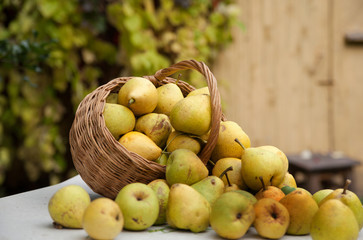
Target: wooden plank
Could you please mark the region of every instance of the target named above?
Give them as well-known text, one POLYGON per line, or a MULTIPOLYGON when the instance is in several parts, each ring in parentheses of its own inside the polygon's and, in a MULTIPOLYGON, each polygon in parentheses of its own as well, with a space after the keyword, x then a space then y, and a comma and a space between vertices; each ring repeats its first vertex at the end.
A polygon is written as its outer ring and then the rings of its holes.
POLYGON ((362 163, 355 173, 358 187, 358 195, 363 196, 363 186, 358 183, 363 183, 363 157, 362 153, 363 139, 363 49, 363 45, 347 45, 345 41, 345 35, 348 33, 363 33, 363 1, 359 0, 353 0, 351 1, 334 1, 334 62, 334 106, 333 110, 334 120, 335 148, 353 158, 359 159, 362 163))
POLYGON ((224 112, 228 119, 238 122, 250 137, 253 146, 270 144, 278 147, 287 153, 294 153, 307 149, 318 151, 325 151, 329 148, 328 113, 328 92, 327 87, 320 86, 320 82, 327 79, 328 73, 329 44, 328 11, 328 0, 320 1, 278 1, 258 0, 254 1, 242 0, 238 2, 242 15, 241 20, 245 25, 247 30, 243 31, 237 29, 234 33, 236 42, 223 52, 212 69, 219 82, 219 87, 225 107, 224 112))

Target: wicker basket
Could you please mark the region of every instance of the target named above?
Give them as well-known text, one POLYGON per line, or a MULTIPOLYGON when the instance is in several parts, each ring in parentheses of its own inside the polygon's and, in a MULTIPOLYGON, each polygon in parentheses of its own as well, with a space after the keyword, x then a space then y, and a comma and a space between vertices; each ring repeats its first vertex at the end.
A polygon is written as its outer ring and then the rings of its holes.
MULTIPOLYGON (((74 121, 70 130, 70 144, 72 157, 74 165, 81 177, 93 191, 106 197, 114 199, 123 186, 133 182, 137 182, 148 183, 156 178, 165 178, 165 166, 159 164, 148 160, 135 153, 129 151, 122 146, 112 135, 108 130, 105 124, 103 116, 103 111, 107 96, 112 92, 118 92, 122 85, 132 77, 121 77, 112 80, 96 89, 85 97, 80 104, 76 112, 74 121)), ((217 87, 217 82, 214 76, 209 69, 204 63, 193 60, 187 60, 175 64, 167 68, 157 71, 154 76, 143 76, 148 79, 157 87, 172 82, 177 81, 169 76, 181 70, 193 69, 200 72, 205 78, 207 82, 211 97, 212 111, 212 120, 210 136, 199 156, 206 165, 215 146, 219 132, 220 120, 223 118, 221 109, 220 96, 217 87)), ((187 83, 179 80, 178 85, 185 96, 195 88, 187 83)))

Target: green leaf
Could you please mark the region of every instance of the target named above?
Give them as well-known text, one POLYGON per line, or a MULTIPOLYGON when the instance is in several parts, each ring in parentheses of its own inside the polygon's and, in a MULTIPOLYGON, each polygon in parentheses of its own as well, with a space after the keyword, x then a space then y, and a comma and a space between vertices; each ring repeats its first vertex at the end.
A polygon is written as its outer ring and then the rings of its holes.
POLYGON ((284 192, 285 196, 286 195, 290 193, 295 190, 296 190, 296 188, 288 186, 285 186, 280 189, 284 192))

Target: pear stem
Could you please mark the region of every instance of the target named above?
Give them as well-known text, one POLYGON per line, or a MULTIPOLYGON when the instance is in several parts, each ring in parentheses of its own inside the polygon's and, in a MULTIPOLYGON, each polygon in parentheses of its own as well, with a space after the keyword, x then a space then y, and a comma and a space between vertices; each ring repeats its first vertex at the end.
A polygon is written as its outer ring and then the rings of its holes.
POLYGON ((129 99, 128 104, 128 106, 129 106, 135 102, 135 100, 136 99, 133 98, 129 99))
POLYGON ((213 161, 209 160, 207 161, 210 163, 214 166, 215 166, 215 163, 213 161))
POLYGON ((229 187, 230 185, 231 187, 231 184, 229 180, 227 172, 233 170, 233 167, 231 166, 227 168, 220 174, 219 178, 223 178, 221 177, 226 176, 227 182, 229 187))
POLYGON ((242 150, 246 150, 245 146, 240 142, 238 138, 235 138, 235 142, 236 142, 244 149, 242 150))
POLYGON ((259 178, 262 184, 262 187, 265 192, 266 188, 265 184, 263 180, 263 178, 261 175, 259 178))
POLYGON ((346 180, 343 190, 342 194, 346 194, 346 192, 348 188, 349 184, 350 186, 351 180, 350 179, 346 179, 346 180))

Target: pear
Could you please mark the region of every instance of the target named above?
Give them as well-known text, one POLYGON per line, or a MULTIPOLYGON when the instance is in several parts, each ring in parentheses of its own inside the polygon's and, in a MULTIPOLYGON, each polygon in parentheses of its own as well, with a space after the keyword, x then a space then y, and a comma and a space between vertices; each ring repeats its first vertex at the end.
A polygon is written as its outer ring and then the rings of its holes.
POLYGON ((127 107, 131 109, 135 116, 139 116, 144 114, 153 112, 157 105, 158 99, 158 94, 156 88, 151 81, 145 78, 139 77, 135 77, 128 80, 120 89, 118 96, 118 103, 127 107))
POLYGON ((291 173, 287 172, 286 171, 285 178, 284 176, 283 180, 278 187, 281 188, 286 187, 284 186, 289 186, 294 188, 298 188, 297 187, 296 181, 294 177, 291 173))
POLYGON ((196 139, 184 133, 176 131, 172 131, 168 137, 167 142, 167 146, 166 150, 171 153, 172 152, 177 149, 188 149, 192 151, 196 154, 200 153, 201 147, 201 146, 200 142, 196 139))
POLYGON ((154 224, 155 225, 161 225, 166 223, 166 207, 167 207, 170 190, 170 189, 165 179, 156 179, 147 184, 155 193, 158 198, 159 202, 159 214, 157 219, 154 224))
POLYGON ((196 190, 190 186, 182 183, 178 183, 171 186, 169 196, 167 208, 166 212, 167 220, 168 225, 174 228, 181 229, 189 230, 193 232, 200 232, 204 231, 208 228, 209 224, 209 220, 211 208, 209 202, 196 190))
POLYGON ((272 152, 278 155, 283 163, 285 173, 286 172, 288 171, 288 165, 289 165, 287 156, 278 148, 274 146, 270 145, 263 145, 265 146, 260 146, 260 148, 263 148, 272 152))
POLYGON ((163 165, 166 166, 169 155, 169 153, 163 152, 155 161, 155 162, 161 164, 159 165, 163 165))
POLYGON ((263 188, 258 192, 257 192, 255 196, 257 200, 259 200, 263 198, 269 198, 279 201, 285 196, 284 192, 279 188, 275 186, 265 186, 262 176, 260 176, 260 180, 262 184, 263 188))
POLYGON ((138 154, 144 158, 148 160, 154 161, 159 158, 162 152, 161 148, 156 145, 151 139, 144 134, 136 131, 131 131, 122 136, 119 140, 119 144, 120 142, 126 149, 130 151, 138 154))
POLYGON ((210 204, 212 206, 218 197, 223 193, 224 193, 224 184, 222 180, 218 177, 214 176, 209 176, 192 185, 191 186, 206 198, 210 204))
POLYGON ((214 231, 220 236, 224 238, 231 239, 237 239, 242 237, 248 230, 252 224, 255 219, 255 214, 253 206, 248 199, 239 193, 231 191, 222 194, 215 202, 212 207, 210 219, 210 224, 214 231))
POLYGON ((156 89, 158 94, 158 100, 156 108, 154 110, 155 113, 162 113, 168 116, 169 116, 172 109, 177 102, 184 98, 183 93, 182 93, 180 88, 174 83, 168 83, 166 84, 161 86, 156 89))
POLYGON ((176 183, 183 183, 189 185, 191 185, 207 177, 208 175, 208 170, 207 168, 196 154, 190 150, 186 149, 177 149, 171 153, 168 159, 166 167, 166 171, 165 176, 166 176, 166 180, 170 186, 176 183))
POLYGON ((124 219, 120 208, 116 202, 108 198, 101 197, 92 201, 86 209, 83 215, 82 224, 83 228, 88 234, 92 239, 112 239, 116 238, 118 234, 122 231, 124 223, 124 219))
POLYGON ((117 104, 118 102, 118 93, 111 92, 106 98, 106 103, 112 103, 117 104))
POLYGON ((103 115, 105 122, 106 126, 113 136, 118 140, 120 137, 122 135, 133 130, 135 125, 135 117, 132 111, 128 108, 122 105, 118 104, 110 103, 106 103, 104 108, 103 115))
POLYGON ((242 177, 247 186, 253 190, 258 191, 262 188, 262 184, 258 177, 262 176, 266 187, 271 185, 275 186, 279 186, 283 179, 286 173, 286 169, 283 163, 278 155, 270 151, 263 148, 255 147, 251 147, 244 150, 241 158, 242 162, 242 177))
POLYGON ((203 94, 187 97, 183 99, 176 103, 171 111, 170 115, 170 119, 171 123, 175 130, 195 135, 202 135, 208 132, 211 126, 211 120, 212 116, 211 103, 210 96, 203 94))
POLYGON ((313 194, 313 199, 317 202, 318 206, 322 200, 327 196, 335 190, 332 189, 322 189, 318 191, 313 194))
MULTIPOLYGON (((242 178, 241 167, 242 169, 242 162, 240 158, 222 158, 217 161, 213 167, 212 172, 213 176, 220 176, 224 170, 231 166, 232 166, 232 170, 228 172, 228 177, 231 184, 235 184, 237 185, 239 189, 247 189, 247 185, 244 182, 242 178)), ((222 179, 225 185, 231 185, 227 183, 227 178, 225 174, 224 176, 220 178, 222 179)))
POLYGON ((359 232, 359 228, 354 214, 349 207, 340 201, 336 199, 329 199, 322 204, 312 220, 310 234, 313 240, 324 240, 328 239, 331 240, 354 239, 358 239, 359 232))
POLYGON ((166 143, 167 140, 172 130, 172 127, 169 119, 167 115, 163 114, 153 113, 148 113, 138 118, 135 125, 135 131, 138 131, 143 133, 147 136, 152 140, 161 148, 165 147, 166 143))
POLYGON ((90 197, 88 193, 85 189, 80 186, 76 185, 68 185, 61 188, 54 193, 50 199, 48 205, 48 210, 51 217, 57 226, 71 228, 82 228, 82 218, 85 210, 89 205, 91 201, 90 197))
POLYGON ((234 190, 234 192, 236 192, 242 195, 247 198, 249 202, 253 205, 258 201, 255 196, 251 193, 245 190, 238 189, 240 190, 234 190))
POLYGON ((208 86, 204 86, 206 87, 202 87, 194 90, 188 93, 187 97, 192 96, 198 95, 201 94, 205 94, 210 95, 209 89, 208 86))
POLYGON ((345 188, 340 188, 335 190, 324 198, 324 199, 320 201, 319 206, 320 206, 330 199, 337 199, 339 200, 350 208, 354 214, 356 218, 359 228, 360 229, 362 229, 363 225, 363 208, 362 204, 360 200, 354 192, 347 190, 348 186, 351 182, 348 178, 344 187, 345 188))
POLYGON ((245 148, 249 148, 251 144, 250 145, 250 140, 248 136, 236 122, 230 121, 221 121, 220 126, 219 133, 216 145, 212 153, 211 158, 214 163, 219 159, 229 157, 240 158, 244 150, 235 140, 236 138, 242 143, 245 148))
POLYGON ((290 220, 289 226, 286 233, 293 235, 302 235, 309 234, 312 220, 319 208, 317 204, 310 193, 304 189, 299 188, 284 196, 279 202, 285 206, 289 212, 290 220))

